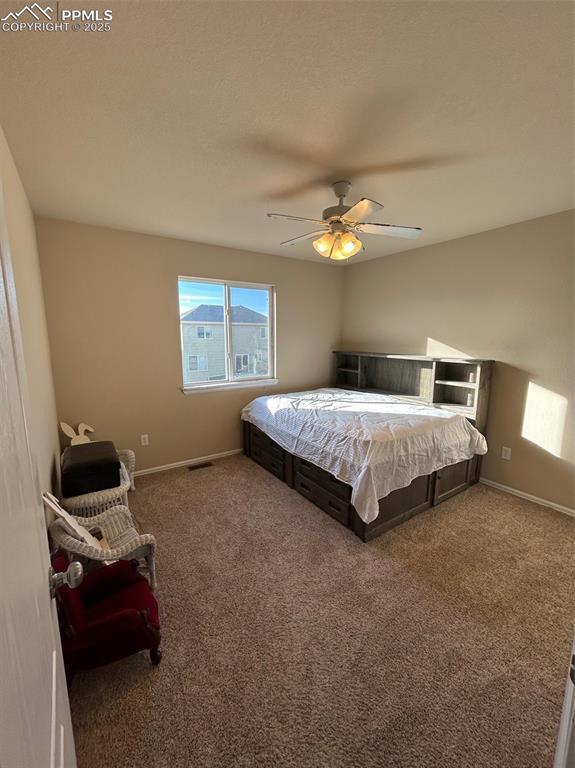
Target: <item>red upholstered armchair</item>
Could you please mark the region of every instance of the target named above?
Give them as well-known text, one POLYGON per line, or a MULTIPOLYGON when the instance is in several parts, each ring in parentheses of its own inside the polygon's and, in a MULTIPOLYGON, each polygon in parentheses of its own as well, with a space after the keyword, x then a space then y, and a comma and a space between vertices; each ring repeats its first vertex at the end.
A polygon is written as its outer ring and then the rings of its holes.
MULTIPOLYGON (((88 573, 80 586, 75 589, 63 586, 58 589, 58 606, 64 658, 68 681, 72 679, 76 671, 106 664, 145 649, 149 649, 152 664, 157 665, 161 660, 158 606, 147 580, 136 571, 137 562, 119 561, 88 573)), ((68 568, 68 558, 64 555, 57 555, 53 560, 54 571, 63 572, 68 568)))

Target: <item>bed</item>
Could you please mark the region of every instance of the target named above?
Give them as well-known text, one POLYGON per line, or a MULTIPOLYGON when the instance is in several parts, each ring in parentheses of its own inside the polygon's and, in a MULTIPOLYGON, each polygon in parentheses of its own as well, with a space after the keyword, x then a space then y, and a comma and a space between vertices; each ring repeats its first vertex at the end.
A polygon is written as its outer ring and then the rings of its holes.
POLYGON ((324 388, 304 392, 258 397, 244 408, 241 415, 244 425, 244 452, 249 456, 367 541, 411 516, 466 488, 478 479, 479 457, 487 452, 486 439, 463 415, 395 396, 335 388, 324 388))

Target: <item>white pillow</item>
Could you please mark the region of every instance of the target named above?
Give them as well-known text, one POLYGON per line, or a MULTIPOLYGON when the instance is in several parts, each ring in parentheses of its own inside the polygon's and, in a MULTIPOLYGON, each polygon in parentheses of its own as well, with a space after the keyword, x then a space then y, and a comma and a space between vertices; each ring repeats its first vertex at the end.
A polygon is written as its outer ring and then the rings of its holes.
POLYGON ((100 548, 100 541, 95 537, 71 515, 61 507, 57 499, 51 494, 45 491, 43 498, 45 504, 57 517, 60 521, 62 526, 70 536, 96 548, 100 548))

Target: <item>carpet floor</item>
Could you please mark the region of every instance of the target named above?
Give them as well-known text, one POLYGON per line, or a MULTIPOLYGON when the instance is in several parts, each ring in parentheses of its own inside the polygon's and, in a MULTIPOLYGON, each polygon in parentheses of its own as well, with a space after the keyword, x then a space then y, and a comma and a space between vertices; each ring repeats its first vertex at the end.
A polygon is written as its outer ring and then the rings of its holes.
POLYGON ((541 768, 551 766, 573 630, 575 519, 479 485, 366 544, 249 459, 236 455, 194 472, 182 469, 139 478, 129 502, 141 525, 158 537, 157 565, 164 657, 158 668, 152 668, 145 653, 77 676, 72 685, 71 701, 79 768, 247 768, 265 766, 284 768, 541 768))

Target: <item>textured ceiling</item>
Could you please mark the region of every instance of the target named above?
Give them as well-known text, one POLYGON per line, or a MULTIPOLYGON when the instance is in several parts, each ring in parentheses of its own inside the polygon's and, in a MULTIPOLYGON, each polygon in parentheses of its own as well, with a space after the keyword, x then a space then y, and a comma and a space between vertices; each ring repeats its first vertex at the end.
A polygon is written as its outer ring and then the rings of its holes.
MULTIPOLYGON (((442 241, 573 207, 573 4, 569 2, 326 2, 177 1, 163 2, 108 2, 114 13, 111 32, 0 33, 0 118, 35 211, 48 216, 316 260, 310 242, 285 249, 278 242, 309 231, 304 224, 266 219, 266 210, 315 217, 335 201, 326 182, 351 174, 351 202, 365 195, 386 205, 377 221, 424 227, 418 246, 442 241)), ((365 235, 366 252, 353 259, 372 258, 415 246, 411 241, 365 235)), ((0 2, 2 14, 20 7, 19 2, 0 2)))

